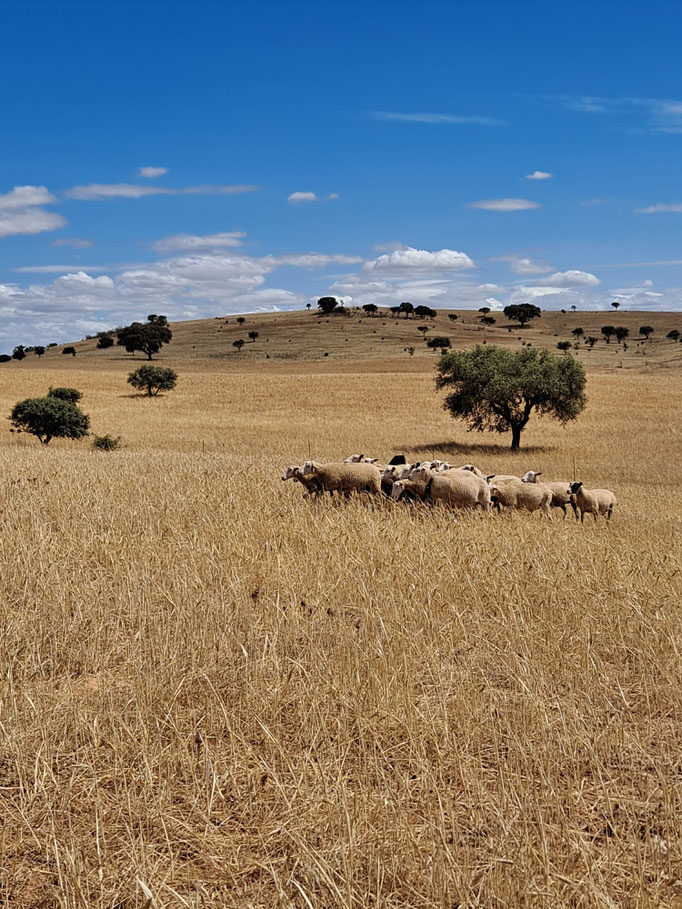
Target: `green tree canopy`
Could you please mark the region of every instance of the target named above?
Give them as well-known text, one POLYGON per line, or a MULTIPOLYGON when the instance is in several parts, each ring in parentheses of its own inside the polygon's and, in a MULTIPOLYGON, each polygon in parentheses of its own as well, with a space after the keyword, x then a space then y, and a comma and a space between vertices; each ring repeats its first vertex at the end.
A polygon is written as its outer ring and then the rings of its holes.
POLYGON ((433 309, 425 305, 419 305, 414 308, 414 314, 421 319, 428 318, 436 318, 437 314, 436 310, 433 309))
POLYGON ((109 348, 113 346, 115 342, 112 336, 108 334, 102 334, 98 336, 98 340, 96 345, 97 349, 105 349, 109 348))
POLYGON ((520 323, 521 327, 533 319, 541 316, 541 310, 537 305, 526 303, 520 304, 511 304, 505 307, 503 311, 504 315, 511 321, 516 321, 520 323))
POLYGON ((156 396, 161 391, 173 390, 177 383, 177 374, 173 369, 145 364, 129 374, 127 382, 135 388, 139 390, 144 391, 150 396, 156 396))
POLYGON ((362 305, 362 310, 370 315, 374 315, 378 310, 378 305, 370 303, 362 305))
POLYGON ((41 398, 31 398, 17 403, 12 410, 10 420, 15 429, 32 434, 38 438, 42 444, 47 445, 54 438, 80 439, 87 434, 89 427, 89 417, 75 404, 52 395, 41 398))
POLYGON ((48 393, 48 397, 57 398, 76 405, 82 398, 82 392, 74 388, 66 387, 50 387, 48 393))
POLYGON ((518 450, 522 433, 533 411, 556 418, 563 423, 576 419, 586 404, 585 388, 586 378, 582 365, 573 357, 558 357, 545 350, 526 348, 516 352, 493 346, 478 345, 472 350, 445 353, 438 364, 436 382, 437 388, 449 390, 443 405, 454 418, 467 421, 470 430, 512 432, 511 450, 518 450))
POLYGON ((669 331, 666 337, 673 340, 674 341, 678 341, 680 337, 680 331, 676 329, 671 329, 673 330, 669 331))
POLYGON ((149 315, 146 323, 135 322, 116 331, 118 345, 125 347, 127 352, 132 353, 139 351, 145 353, 150 361, 153 354, 158 353, 162 346, 170 342, 172 338, 172 332, 164 315, 149 315))
POLYGON ((406 318, 409 318, 409 314, 414 314, 415 311, 412 303, 408 301, 404 301, 399 304, 398 313, 404 313, 406 318))
POLYGON ((41 345, 38 345, 34 347, 34 352, 37 357, 38 355, 38 358, 42 357, 45 353, 45 347, 41 345))
POLYGON ((644 325, 639 328, 639 333, 648 339, 650 334, 654 332, 654 328, 648 325, 644 325))
POLYGON ((318 299, 317 305, 321 312, 328 314, 334 312, 338 305, 338 300, 334 297, 326 296, 318 299))
POLYGON ((618 343, 622 343, 629 335, 629 328, 622 326, 616 326, 614 332, 615 336, 618 342, 618 343))
POLYGON ((23 360, 26 356, 25 347, 22 345, 18 345, 13 349, 12 358, 16 360, 23 360))
POLYGON ((610 325, 606 325, 601 327, 601 332, 605 339, 607 344, 610 343, 611 336, 615 333, 615 326, 610 325))

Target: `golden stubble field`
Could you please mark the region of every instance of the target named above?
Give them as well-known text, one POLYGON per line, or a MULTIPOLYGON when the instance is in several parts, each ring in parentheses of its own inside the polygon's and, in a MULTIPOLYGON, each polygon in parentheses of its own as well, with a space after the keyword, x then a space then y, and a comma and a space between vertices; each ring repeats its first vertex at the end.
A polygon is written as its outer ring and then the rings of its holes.
POLYGON ((468 434, 443 413, 429 372, 351 372, 224 372, 210 364, 182 368, 178 390, 154 401, 130 396, 122 366, 50 368, 45 364, 3 372, 0 414, 18 399, 62 383, 81 388, 94 431, 123 435, 124 450, 100 455, 84 443, 53 442, 46 450, 35 440, 0 427, 1 503, 0 900, 9 907, 334 907, 679 906, 682 902, 682 626, 680 430, 680 371, 590 374, 588 411, 569 429, 536 420, 524 437, 527 450, 512 458, 506 438, 468 434), (305 501, 301 487, 279 481, 283 466, 304 460, 309 450, 318 460, 342 458, 356 450, 385 457, 401 450, 414 459, 434 453, 497 472, 543 470, 546 478, 570 478, 574 456, 580 479, 614 489, 620 502, 610 526, 517 514, 453 514, 365 501, 305 501))

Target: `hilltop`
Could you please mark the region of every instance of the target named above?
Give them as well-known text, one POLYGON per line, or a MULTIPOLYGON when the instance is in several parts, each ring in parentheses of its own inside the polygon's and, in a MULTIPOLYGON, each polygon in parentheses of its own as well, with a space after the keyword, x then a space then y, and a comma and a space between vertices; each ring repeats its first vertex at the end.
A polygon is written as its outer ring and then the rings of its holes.
MULTIPOLYGON (((434 319, 396 317, 383 310, 373 317, 353 308, 348 315, 324 315, 310 310, 244 315, 242 325, 232 316, 172 323, 173 341, 154 358, 164 362, 211 361, 214 368, 222 365, 228 369, 280 369, 299 364, 311 368, 348 368, 352 362, 363 361, 363 370, 382 365, 396 371, 421 372, 431 370, 438 352, 428 348, 423 337, 449 336, 453 348, 468 348, 479 342, 517 348, 527 343, 556 351, 557 341, 574 341, 573 329, 582 327, 584 334, 575 353, 588 368, 641 368, 652 365, 676 366, 682 364, 682 345, 665 337, 672 328, 682 331, 682 313, 627 311, 547 311, 524 328, 508 322, 502 313, 489 314, 497 320, 493 326, 482 326, 480 312, 469 310, 439 310, 434 319), (628 327, 627 350, 613 338, 608 345, 601 335, 601 326, 609 324, 628 327), (638 334, 641 325, 651 325, 654 330, 648 342, 638 334), (599 338, 592 350, 584 341, 590 336, 599 338), (240 352, 234 348, 233 342, 241 338, 246 342, 240 352), (259 332, 255 342, 248 338, 248 332, 259 332), (449 319, 450 313, 458 316, 456 321, 449 319)), ((53 364, 58 354, 60 368, 75 364, 83 367, 86 361, 111 367, 122 361, 127 363, 143 358, 138 352, 134 358, 118 346, 98 351, 95 338, 72 343, 78 356, 61 356, 65 344, 50 348, 40 360, 31 354, 21 363, 4 364, 8 368, 53 364)))

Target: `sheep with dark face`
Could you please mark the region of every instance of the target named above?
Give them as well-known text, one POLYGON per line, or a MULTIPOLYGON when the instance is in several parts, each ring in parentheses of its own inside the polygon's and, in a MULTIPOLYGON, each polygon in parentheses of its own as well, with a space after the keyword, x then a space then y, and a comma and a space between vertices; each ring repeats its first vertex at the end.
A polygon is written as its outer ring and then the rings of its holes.
MULTIPOLYGON (((570 505, 573 510, 576 520, 578 519, 578 509, 576 503, 575 497, 568 492, 569 483, 564 481, 554 481, 548 482, 544 481, 543 484, 552 490, 552 494, 551 507, 562 509, 565 518, 567 513, 566 509, 566 505, 570 505)), ((538 478, 543 472, 527 471, 521 479, 525 483, 538 483, 538 478)))
POLYGON ((618 504, 615 494, 609 490, 603 489, 585 489, 583 482, 572 482, 568 488, 569 495, 574 496, 580 515, 581 523, 584 523, 584 514, 592 514, 596 523, 598 514, 606 517, 607 522, 611 519, 613 508, 618 504))
POLYGON ((362 462, 358 463, 348 463, 344 462, 324 464, 319 464, 313 461, 306 461, 301 470, 302 477, 312 477, 318 480, 323 490, 331 493, 338 492, 348 496, 354 491, 377 493, 381 492, 381 475, 379 470, 375 465, 362 462))
POLYGON ((284 481, 292 479, 302 485, 306 491, 303 496, 309 496, 318 495, 322 492, 322 488, 317 478, 311 476, 306 477, 301 474, 302 468, 298 466, 288 466, 281 478, 284 481))

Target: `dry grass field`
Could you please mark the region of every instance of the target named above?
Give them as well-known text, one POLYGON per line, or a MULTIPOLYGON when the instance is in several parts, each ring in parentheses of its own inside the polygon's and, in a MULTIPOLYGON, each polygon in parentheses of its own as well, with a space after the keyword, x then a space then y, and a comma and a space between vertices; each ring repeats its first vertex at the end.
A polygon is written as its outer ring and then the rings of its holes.
POLYGON ((4 907, 138 907, 358 907, 673 907, 682 905, 682 482, 680 471, 682 372, 671 367, 591 370, 588 409, 568 430, 548 421, 533 420, 516 457, 507 452, 509 438, 469 434, 445 414, 433 386, 434 354, 312 363, 255 360, 250 352, 205 360, 170 347, 159 361, 179 368, 178 389, 155 400, 130 395, 121 349, 87 354, 88 341, 77 358, 49 355, 3 366, 0 411, 52 384, 81 388, 94 432, 123 436, 123 450, 97 454, 87 442, 48 445, 1 427, 0 642, 0 901, 4 907), (309 453, 321 460, 342 458, 354 451, 471 461, 492 472, 542 470, 547 479, 578 478, 614 489, 620 502, 610 525, 525 514, 457 514, 383 502, 304 501, 301 487, 279 480, 283 468, 309 453))

